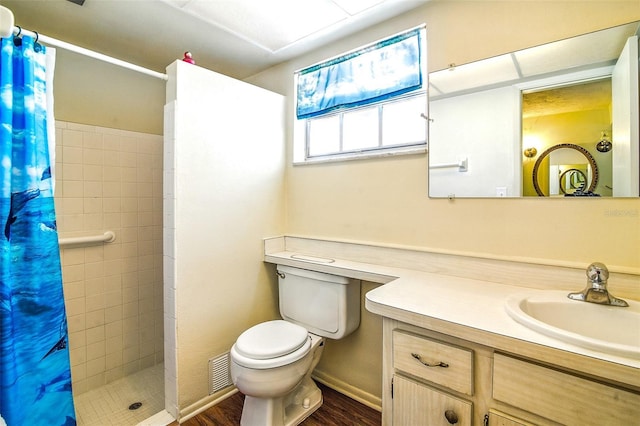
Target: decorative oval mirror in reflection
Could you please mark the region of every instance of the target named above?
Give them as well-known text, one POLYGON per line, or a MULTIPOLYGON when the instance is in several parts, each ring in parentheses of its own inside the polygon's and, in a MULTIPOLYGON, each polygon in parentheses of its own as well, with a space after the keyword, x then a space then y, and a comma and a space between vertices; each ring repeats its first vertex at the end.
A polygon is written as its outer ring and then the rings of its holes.
POLYGON ((576 168, 569 168, 560 173, 559 183, 559 187, 562 194, 572 194, 579 190, 583 190, 586 186, 588 179, 584 171, 576 168))
POLYGON ((559 190, 566 196, 595 196, 594 191, 598 183, 599 173, 597 164, 593 156, 584 148, 578 145, 565 143, 552 146, 543 152, 536 161, 533 170, 532 176, 534 188, 538 196, 542 196, 557 195, 559 190), (575 150, 583 156, 586 163, 583 165, 581 160, 572 160, 570 165, 564 168, 559 165, 567 162, 564 160, 553 162, 550 157, 552 153, 563 149, 575 150), (541 175, 546 177, 547 187, 546 195, 541 187, 541 175), (554 187, 558 188, 558 191, 552 191, 554 187), (548 165, 543 168, 543 164, 548 165), (555 181, 556 175, 558 180, 555 181))

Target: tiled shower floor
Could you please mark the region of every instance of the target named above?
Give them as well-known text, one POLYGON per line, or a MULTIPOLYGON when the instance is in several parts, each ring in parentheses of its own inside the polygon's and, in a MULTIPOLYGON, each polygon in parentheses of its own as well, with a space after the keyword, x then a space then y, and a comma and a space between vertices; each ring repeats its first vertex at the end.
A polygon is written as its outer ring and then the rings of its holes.
POLYGON ((164 409, 164 379, 163 364, 159 364, 113 382, 104 386, 81 394, 74 398, 78 426, 133 426, 164 409), (129 410, 129 406, 135 402, 142 402, 142 406, 136 410, 129 410))

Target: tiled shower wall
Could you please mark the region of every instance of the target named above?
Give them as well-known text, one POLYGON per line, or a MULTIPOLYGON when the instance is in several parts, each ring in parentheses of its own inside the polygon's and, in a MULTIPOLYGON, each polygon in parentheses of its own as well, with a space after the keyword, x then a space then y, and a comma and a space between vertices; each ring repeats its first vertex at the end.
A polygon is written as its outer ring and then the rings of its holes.
POLYGON ((163 361, 162 204, 162 172, 163 138, 159 135, 153 135, 58 121, 56 125, 56 208, 59 237, 94 236, 109 230, 116 234, 116 242, 79 246, 61 246, 61 255, 74 393, 79 394, 163 361))

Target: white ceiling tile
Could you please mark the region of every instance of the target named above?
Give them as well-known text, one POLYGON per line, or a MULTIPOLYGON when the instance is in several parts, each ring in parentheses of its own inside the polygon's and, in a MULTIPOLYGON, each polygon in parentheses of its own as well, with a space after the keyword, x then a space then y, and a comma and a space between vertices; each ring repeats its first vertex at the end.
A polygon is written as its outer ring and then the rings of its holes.
POLYGON ((184 6, 183 10, 187 11, 246 40, 271 52, 275 52, 312 34, 337 23, 349 17, 347 13, 330 0, 309 0, 302 2, 298 0, 273 0, 268 2, 259 0, 214 1, 192 0, 184 6))
POLYGON ((628 37, 634 34, 638 24, 630 24, 617 27, 603 31, 594 32, 589 34, 523 50, 515 53, 518 62, 522 73, 525 77, 583 66, 609 62, 617 60, 618 56, 628 37))
POLYGON ((518 73, 516 68, 510 55, 504 55, 480 61, 466 64, 449 69, 431 73, 429 76, 430 84, 443 93, 450 93, 467 90, 479 87, 489 86, 503 82, 518 79, 518 73))
POLYGON ((333 0, 333 2, 352 16, 362 12, 386 1, 387 0, 333 0))

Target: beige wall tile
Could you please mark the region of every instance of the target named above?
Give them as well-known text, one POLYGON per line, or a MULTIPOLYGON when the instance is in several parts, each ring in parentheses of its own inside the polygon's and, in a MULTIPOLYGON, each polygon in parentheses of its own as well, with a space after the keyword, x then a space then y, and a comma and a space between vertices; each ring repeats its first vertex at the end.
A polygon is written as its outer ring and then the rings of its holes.
POLYGON ((103 198, 103 211, 106 213, 110 213, 121 212, 121 203, 120 198, 116 198, 117 196, 113 194, 113 190, 117 190, 118 194, 120 190, 119 184, 111 184, 105 183, 103 189, 105 192, 105 196, 114 197, 112 198, 103 198))
POLYGON ((97 151, 101 152, 103 148, 103 134, 95 129, 95 132, 91 131, 84 131, 82 137, 83 147, 86 148, 96 149, 97 151))
MULTIPOLYGON (((87 317, 91 313, 95 311, 102 310, 105 308, 105 297, 102 293, 98 295, 86 296, 86 307, 87 317)), ((104 318, 104 314, 102 314, 102 318, 104 318)))
POLYGON ((69 197, 61 200, 61 210, 60 214, 69 215, 76 215, 84 213, 84 207, 83 198, 75 198, 69 195, 69 197))
POLYGON ((58 141, 61 141, 63 146, 68 147, 75 147, 79 148, 83 146, 83 132, 78 131, 74 130, 69 130, 67 129, 62 131, 62 138, 58 139, 58 141))
POLYGON ((90 328, 86 330, 86 341, 87 345, 92 344, 99 342, 105 342, 105 327, 103 326, 96 327, 90 328))
POLYGON ((77 281, 78 282, 64 283, 64 291, 65 299, 70 300, 80 298, 84 298, 85 294, 85 286, 83 282, 77 281))
MULTIPOLYGON (((64 177, 64 181, 72 181, 70 180, 81 181, 83 178, 83 165, 74 163, 62 162, 59 168, 62 172, 64 177)), ((62 178, 60 175, 56 177, 58 180, 62 178)))
POLYGON ((77 264, 65 266, 62 269, 62 276, 65 283, 84 280, 84 263, 82 264, 77 264))
POLYGON ((94 310, 90 312, 89 311, 85 314, 86 318, 86 327, 88 328, 100 326, 105 324, 104 321, 104 309, 100 309, 94 310))
POLYGON ((69 333, 82 332, 86 331, 86 319, 84 313, 78 314, 69 313, 69 309, 67 307, 67 317, 68 331, 69 333))
POLYGON ((93 343, 87 345, 87 358, 88 362, 93 361, 91 360, 101 359, 104 367, 106 355, 105 350, 105 342, 106 341, 103 340, 93 343))
MULTIPOLYGON (((64 199, 77 197, 78 198, 83 197, 84 193, 84 183, 80 180, 63 180, 61 185, 64 192, 64 199)), ((82 173, 82 169, 78 169, 81 178, 82 173)), ((60 194, 57 195, 60 196, 60 194)))
POLYGON ((92 278, 84 280, 85 293, 87 297, 92 296, 100 295, 104 295, 105 291, 105 279, 102 277, 95 277, 97 278, 92 278))
POLYGON ((86 365, 87 371, 87 376, 90 377, 101 374, 104 374, 105 370, 105 356, 99 357, 91 360, 87 359, 86 365))
MULTIPOLYGON (((85 162, 83 165, 83 179, 90 181, 103 181, 104 177, 104 172, 102 164, 97 165, 93 165, 85 162)), ((94 161, 97 162, 97 160, 94 161)), ((100 161, 101 163, 101 158, 100 161)))
POLYGON ((111 134, 103 134, 103 147, 105 151, 117 151, 117 152, 121 151, 121 139, 119 135, 111 134))
POLYGON ((121 367, 123 363, 122 350, 117 350, 119 351, 108 353, 105 358, 106 362, 106 368, 108 369, 112 369, 116 367, 121 367))
POLYGON ((93 149, 83 148, 83 164, 88 165, 98 165, 103 166, 103 149, 93 149))
POLYGON ((86 262, 96 262, 104 260, 104 245, 93 246, 84 248, 86 262))
POLYGON ((85 263, 85 279, 99 278, 104 277, 104 262, 94 262, 90 263, 85 263))
POLYGON ((163 336, 162 306, 145 302, 157 293, 162 295, 162 260, 155 262, 149 256, 162 251, 162 137, 72 123, 56 122, 57 146, 56 205, 60 237, 99 234, 108 230, 116 233, 115 243, 85 247, 67 247, 61 249, 65 297, 70 337, 74 393, 86 391, 163 360, 163 346, 155 342, 163 336), (153 182, 157 182, 157 199, 138 196, 153 191, 148 189, 153 182), (141 285, 145 300, 140 310, 138 289, 141 285), (148 223, 159 217, 156 232, 148 223), (145 329, 144 334, 138 330, 141 321, 145 329), (139 265, 146 269, 138 275, 139 265))
POLYGON ((88 180, 84 182, 84 194, 83 192, 84 197, 103 197, 103 185, 102 181, 88 181, 88 180))
POLYGON ((110 291, 105 294, 105 307, 107 308, 111 308, 117 306, 122 305, 122 293, 119 289, 114 291, 110 291))
POLYGON ((111 324, 116 322, 120 322, 122 319, 122 304, 111 307, 105 309, 105 324, 111 324))
POLYGON ((72 265, 79 265, 85 263, 85 252, 81 248, 77 250, 62 250, 62 254, 61 259, 63 266, 72 265))

